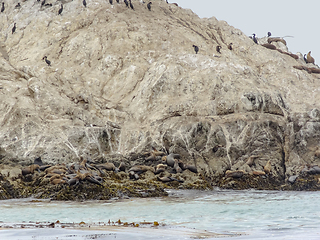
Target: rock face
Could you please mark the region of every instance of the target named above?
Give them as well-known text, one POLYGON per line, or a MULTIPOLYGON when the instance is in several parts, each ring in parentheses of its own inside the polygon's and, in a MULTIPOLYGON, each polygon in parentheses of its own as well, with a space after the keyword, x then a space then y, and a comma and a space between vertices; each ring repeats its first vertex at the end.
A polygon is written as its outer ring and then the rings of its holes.
MULTIPOLYGON (((280 181, 300 173, 302 166, 308 164, 315 165, 320 163, 320 115, 319 106, 320 99, 319 75, 292 67, 298 65, 316 67, 304 62, 301 53, 298 58, 256 44, 239 30, 216 18, 201 19, 191 11, 159 0, 154 0, 151 11, 139 1, 132 1, 135 10, 126 7, 124 3, 111 5, 106 1, 96 0, 87 3, 85 8, 80 0, 50 2, 52 6, 41 6, 41 2, 28 0, 21 3, 21 8, 15 9, 15 1, 9 0, 5 2, 5 11, 0 14, 0 125, 0 164, 29 164, 37 157, 48 163, 67 163, 89 155, 92 159, 102 158, 106 160, 125 159, 130 162, 143 161, 141 153, 154 147, 170 153, 180 153, 182 162, 197 166, 198 170, 209 179, 224 174, 226 170, 263 171, 268 161, 271 165, 271 174, 280 181), (249 156, 256 156, 253 163, 247 164, 249 156), (51 67, 42 59, 45 55, 51 62, 51 67), (199 51, 197 55, 191 45, 198 45, 199 51), (216 52, 217 45, 222 46, 221 54, 216 52), (57 15, 62 2, 63 14, 57 15), (228 49, 229 43, 233 43, 233 50, 228 49), (17 30, 11 33, 15 22, 17 30)), ((287 52, 287 47, 281 42, 274 42, 277 48, 287 52)), ((267 39, 260 39, 258 43, 266 43, 267 39)))

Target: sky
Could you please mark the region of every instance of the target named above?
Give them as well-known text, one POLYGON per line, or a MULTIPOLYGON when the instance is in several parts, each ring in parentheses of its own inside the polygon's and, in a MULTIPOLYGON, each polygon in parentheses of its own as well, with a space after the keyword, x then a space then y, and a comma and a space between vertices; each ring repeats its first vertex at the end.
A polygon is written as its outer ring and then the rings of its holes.
POLYGON ((266 1, 256 0, 169 0, 169 3, 177 2, 179 6, 190 9, 202 18, 209 18, 213 16, 220 20, 224 20, 230 25, 241 30, 248 36, 254 33, 259 37, 267 36, 267 32, 271 32, 273 37, 293 36, 291 37, 285 37, 286 42, 290 52, 295 53, 299 52, 305 54, 311 51, 311 55, 315 58, 316 65, 320 63, 320 30, 318 26, 320 23, 320 0, 270 0, 266 1))

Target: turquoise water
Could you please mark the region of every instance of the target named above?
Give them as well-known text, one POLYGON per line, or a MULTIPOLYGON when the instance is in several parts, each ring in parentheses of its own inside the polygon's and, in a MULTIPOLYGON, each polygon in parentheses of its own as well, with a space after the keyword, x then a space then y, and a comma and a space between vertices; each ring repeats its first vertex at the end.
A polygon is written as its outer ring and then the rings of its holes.
MULTIPOLYGON (((58 220, 62 223, 78 222, 93 223, 115 221, 119 219, 124 222, 131 222, 156 221, 166 225, 162 232, 169 231, 173 229, 198 230, 230 235, 232 239, 320 239, 320 213, 319 208, 320 192, 299 192, 259 191, 250 190, 242 191, 227 191, 223 190, 207 191, 194 191, 182 190, 169 192, 169 197, 159 198, 131 199, 112 201, 60 202, 51 201, 33 202, 29 199, 0 201, 0 224, 28 222, 54 222, 58 220), (231 234, 241 234, 241 236, 235 236, 231 234)), ((72 230, 57 229, 35 230, 37 229, 19 230, 0 230, 0 239, 13 239, 23 232, 25 238, 37 235, 39 240, 42 235, 48 239, 53 234, 56 239, 63 239, 64 234, 72 230), (60 238, 54 235, 59 233, 60 238)), ((128 235, 132 239, 171 239, 192 239, 196 237, 180 236, 168 236, 161 238, 162 233, 155 231, 151 233, 138 232, 132 228, 118 233, 109 230, 109 234, 118 234, 105 236, 100 231, 102 237, 94 239, 109 239, 113 236, 119 239, 127 239, 128 235)), ((74 239, 86 239, 84 233, 77 229, 74 239)))

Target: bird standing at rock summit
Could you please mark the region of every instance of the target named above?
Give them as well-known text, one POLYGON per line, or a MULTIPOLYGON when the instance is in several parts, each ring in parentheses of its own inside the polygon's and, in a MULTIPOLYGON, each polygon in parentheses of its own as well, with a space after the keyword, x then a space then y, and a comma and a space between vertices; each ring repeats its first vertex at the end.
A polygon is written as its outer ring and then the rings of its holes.
POLYGON ((63 10, 63 5, 61 3, 61 7, 58 12, 58 15, 62 15, 61 14, 63 10))
POLYGON ((131 0, 129 0, 129 4, 132 10, 134 10, 133 4, 132 4, 131 0))
POLYGON ((152 2, 149 2, 147 5, 148 10, 151 11, 151 6, 152 2))
POLYGON ((86 7, 87 3, 86 4, 86 0, 82 0, 84 1, 82 2, 85 7, 86 7))
POLYGON ((112 6, 113 2, 112 0, 109 0, 109 2, 112 6))
POLYGON ((1 12, 4 12, 5 9, 4 2, 2 2, 1 12))
POLYGON ((196 53, 197 54, 199 50, 198 46, 194 45, 193 46, 196 53))
POLYGON ((48 65, 49 66, 51 66, 51 62, 47 59, 47 56, 44 56, 43 58, 48 65))
POLYGON ((12 29, 12 35, 16 30, 16 23, 14 23, 14 25, 12 29))
POLYGON ((128 8, 129 6, 129 4, 127 0, 124 0, 124 4, 125 3, 128 8))

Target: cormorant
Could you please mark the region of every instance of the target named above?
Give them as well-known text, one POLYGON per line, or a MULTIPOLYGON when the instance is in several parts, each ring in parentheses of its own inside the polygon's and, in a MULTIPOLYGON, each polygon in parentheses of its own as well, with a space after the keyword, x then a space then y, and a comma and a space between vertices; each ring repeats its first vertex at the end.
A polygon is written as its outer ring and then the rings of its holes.
POLYGON ((231 50, 232 50, 232 47, 233 43, 231 43, 228 45, 228 49, 231 50))
POLYGON ((197 54, 199 50, 198 46, 194 45, 193 46, 196 53, 197 54))
POLYGON ((63 9, 63 5, 61 3, 61 8, 59 9, 58 14, 59 15, 62 13, 63 9))
POLYGON ((1 12, 4 12, 5 8, 4 3, 3 1, 2 4, 1 12))
POLYGON ((268 32, 267 35, 269 38, 271 36, 271 32, 268 32))
POLYGON ((51 66, 51 62, 47 59, 47 56, 44 56, 43 58, 48 65, 49 66, 51 66))
POLYGON ((252 38, 255 43, 258 44, 258 42, 255 36, 257 36, 253 33, 252 35, 254 36, 252 38))
POLYGON ((216 48, 216 51, 221 54, 220 49, 222 48, 219 44, 216 48))
POLYGON ((12 34, 15 32, 16 28, 16 23, 14 23, 14 25, 12 29, 12 34))
POLYGON ((112 6, 113 2, 112 0, 109 0, 109 2, 112 6))
POLYGON ((15 7, 16 8, 20 8, 21 6, 19 2, 15 7))
POLYGON ((41 6, 45 5, 45 1, 47 0, 43 0, 41 3, 41 6))
POLYGON ((152 2, 149 2, 147 5, 148 10, 151 11, 151 6, 152 2))
POLYGON ((129 4, 132 10, 133 9, 134 10, 133 4, 132 4, 131 0, 129 0, 129 4))
POLYGON ((118 4, 119 4, 119 0, 116 0, 118 4))
POLYGON ((125 3, 128 8, 129 6, 128 1, 126 0, 124 0, 124 4, 125 3))
POLYGON ((86 0, 82 0, 84 1, 82 2, 85 7, 86 7, 87 3, 86 4, 86 0))

